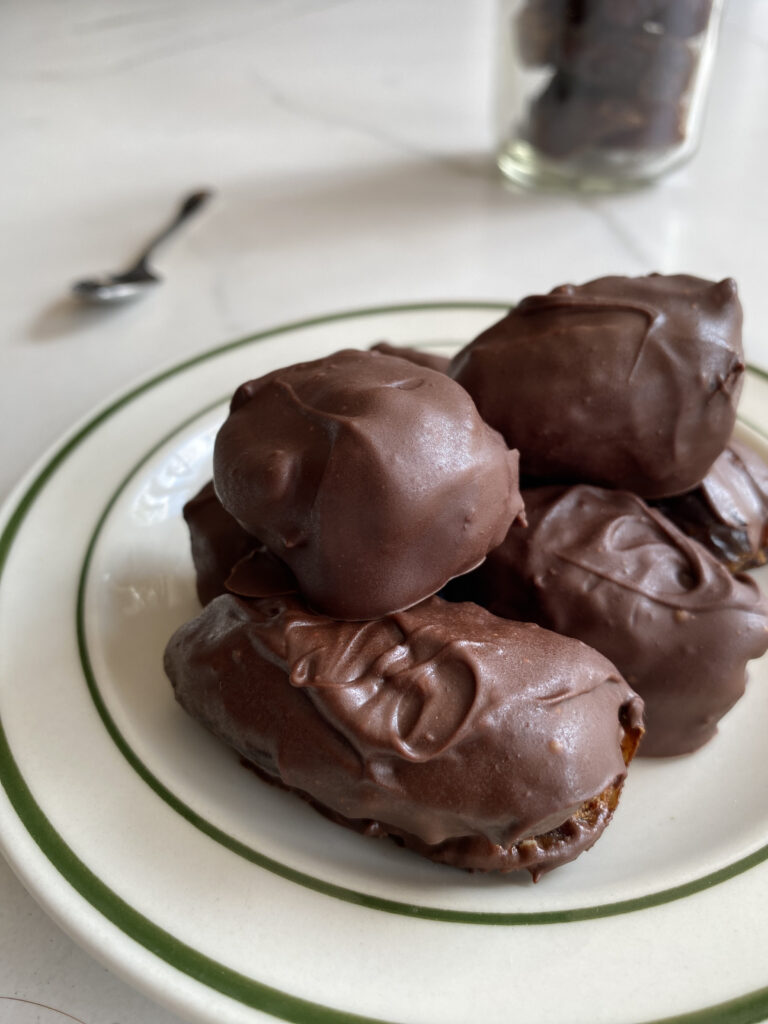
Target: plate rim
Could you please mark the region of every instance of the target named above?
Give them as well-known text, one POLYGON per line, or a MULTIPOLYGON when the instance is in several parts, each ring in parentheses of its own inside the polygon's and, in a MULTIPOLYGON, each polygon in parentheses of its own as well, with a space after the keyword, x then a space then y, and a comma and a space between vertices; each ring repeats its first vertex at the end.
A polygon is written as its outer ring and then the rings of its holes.
MULTIPOLYGON (((134 909, 105 884, 74 853, 41 810, 16 764, 0 717, 0 780, 19 828, 32 839, 56 875, 82 896, 95 914, 100 915, 158 959, 218 993, 228 996, 248 1007, 295 1022, 339 1022, 343 1024, 385 1024, 379 1019, 330 1008, 263 984, 205 956, 179 940, 134 909), (182 967, 176 955, 181 951, 188 963, 182 967), (222 975, 230 984, 223 985, 222 975)), ((458 310, 487 311, 510 309, 512 302, 466 301, 404 303, 347 310, 281 324, 207 349, 150 375, 98 406, 45 452, 13 490, 0 511, 4 521, 0 541, 0 578, 25 517, 49 480, 79 444, 112 415, 150 389, 200 363, 234 349, 283 334, 339 320, 411 312, 458 310)), ((653 1024, 697 1024, 705 1021, 756 1024, 768 1013, 768 986, 714 1005, 670 1017, 654 1019, 653 1024)), ((768 382, 768 373, 750 365, 748 370, 768 382)), ((74 922, 64 921, 76 939, 83 940, 74 922)), ((154 451, 184 427, 180 425, 155 446, 154 451)), ((16 868, 4 837, 2 847, 12 866, 16 868)), ((147 983, 147 990, 158 999, 159 987, 147 983)), ((49 901, 36 893, 46 910, 49 901)), ((198 418, 205 410, 198 410, 188 421, 198 418)), ((744 419, 763 436, 764 432, 744 419)))
MULTIPOLYGON (((463 925, 528 926, 559 924, 592 920, 645 910, 688 897, 729 880, 768 860, 768 843, 730 863, 690 881, 632 898, 557 910, 503 912, 460 910, 392 900, 329 882, 283 863, 234 837, 205 818, 182 800, 151 771, 125 737, 111 714, 103 697, 89 651, 85 612, 88 577, 95 549, 113 508, 130 483, 153 456, 193 423, 226 401, 226 395, 188 416, 158 440, 129 468, 107 498, 87 540, 78 578, 75 624, 80 665, 90 696, 108 734, 135 772, 166 804, 195 828, 236 855, 279 877, 323 895, 377 911, 415 918, 463 925)), ((767 444, 768 435, 759 427, 748 424, 767 444)))

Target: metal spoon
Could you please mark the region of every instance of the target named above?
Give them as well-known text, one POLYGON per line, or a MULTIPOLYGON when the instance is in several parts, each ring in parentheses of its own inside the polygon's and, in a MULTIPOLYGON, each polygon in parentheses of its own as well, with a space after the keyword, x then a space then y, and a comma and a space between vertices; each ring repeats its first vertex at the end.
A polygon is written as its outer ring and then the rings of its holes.
POLYGON ((72 292, 84 301, 96 304, 108 304, 124 302, 142 295, 162 281, 161 277, 149 267, 149 260, 155 249, 173 233, 208 200, 212 193, 207 190, 201 190, 190 195, 184 200, 172 221, 148 243, 136 261, 126 271, 97 278, 80 280, 72 285, 72 292))

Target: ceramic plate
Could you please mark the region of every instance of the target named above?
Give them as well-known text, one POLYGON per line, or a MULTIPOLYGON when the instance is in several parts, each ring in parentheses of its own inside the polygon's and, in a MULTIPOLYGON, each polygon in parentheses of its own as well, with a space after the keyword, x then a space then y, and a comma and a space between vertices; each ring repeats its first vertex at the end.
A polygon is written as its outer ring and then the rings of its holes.
MULTIPOLYGON (((688 758, 634 763, 614 823, 593 850, 534 885, 528 877, 482 877, 431 864, 387 841, 367 839, 327 822, 299 799, 263 784, 176 706, 160 665, 165 642, 176 626, 197 612, 182 505, 209 476, 212 440, 235 385, 284 364, 383 339, 450 351, 500 316, 502 305, 436 304, 360 311, 288 325, 219 348, 171 368, 105 406, 73 432, 33 470, 6 507, 1 544, 0 635, 0 826, 4 852, 24 883, 55 919, 92 953, 157 999, 194 1021, 239 1024, 275 1017, 300 1022, 506 1022, 588 1024, 713 1021, 746 1024, 768 1017, 768 673, 765 661, 752 666, 749 689, 708 746, 688 758)), ((742 431, 768 457, 768 381, 751 372, 741 406, 742 431)))

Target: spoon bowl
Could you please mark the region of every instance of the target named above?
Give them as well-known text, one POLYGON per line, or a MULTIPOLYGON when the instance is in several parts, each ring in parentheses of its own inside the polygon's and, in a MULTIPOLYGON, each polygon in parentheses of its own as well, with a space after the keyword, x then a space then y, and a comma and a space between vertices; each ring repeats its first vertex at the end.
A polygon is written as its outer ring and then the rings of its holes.
POLYGON ((133 300, 146 294, 163 281, 158 275, 150 271, 144 273, 111 275, 100 278, 83 279, 73 284, 72 291, 76 296, 84 301, 96 304, 115 304, 133 300))
POLYGON ((162 277, 150 268, 149 262, 154 250, 174 232, 210 198, 211 192, 207 190, 200 190, 188 196, 182 203, 177 213, 168 225, 151 239, 133 264, 123 272, 79 280, 72 285, 72 293, 81 300, 94 305, 110 305, 131 301, 147 294, 163 281, 162 277))

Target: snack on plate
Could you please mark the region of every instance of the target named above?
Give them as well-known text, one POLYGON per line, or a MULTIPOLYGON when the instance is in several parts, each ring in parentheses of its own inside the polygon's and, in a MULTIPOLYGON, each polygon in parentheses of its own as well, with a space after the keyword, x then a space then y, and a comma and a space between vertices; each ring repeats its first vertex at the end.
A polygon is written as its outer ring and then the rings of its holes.
POLYGON ((694 490, 683 495, 658 501, 655 506, 685 533, 701 543, 734 573, 766 564, 768 554, 768 466, 750 446, 733 439, 715 462, 707 475, 694 490))
POLYGON ((447 373, 451 360, 449 357, 407 346, 394 345, 387 342, 379 342, 371 346, 370 350, 382 354, 402 358, 421 366, 427 367, 439 372, 447 373))
POLYGON ((530 625, 501 620, 475 605, 450 604, 435 597, 405 611, 367 622, 343 622, 312 612, 298 595, 246 600, 229 594, 211 601, 198 618, 180 627, 168 644, 164 666, 184 709, 239 753, 265 777, 299 793, 333 820, 374 836, 388 835, 434 861, 470 869, 507 872, 526 867, 534 877, 574 858, 596 841, 613 814, 626 771, 642 732, 642 703, 607 660, 583 644, 530 625))
POLYGON ((225 582, 235 564, 259 544, 256 538, 247 533, 223 507, 215 494, 213 482, 209 480, 199 492, 184 505, 183 514, 189 530, 192 556, 196 577, 196 591, 201 604, 206 605, 215 597, 227 592, 225 582))
POLYGON ((509 451, 501 436, 483 422, 467 392, 444 374, 380 353, 347 350, 323 359, 289 366, 240 386, 233 397, 230 414, 217 435, 214 453, 214 484, 225 510, 292 570, 310 606, 340 619, 365 620, 408 607, 433 594, 452 577, 470 570, 502 541, 510 525, 521 517, 522 507, 518 486, 518 452, 509 451))
POLYGON ((453 582, 451 597, 474 600, 496 614, 533 622, 559 633, 579 638, 612 660, 645 702, 646 730, 640 755, 663 756, 691 753, 713 737, 719 720, 744 693, 746 664, 768 649, 768 603, 753 580, 731 574, 706 549, 680 532, 670 521, 633 494, 588 486, 550 487, 523 490, 529 528, 509 533, 504 543, 472 575, 453 582))
POLYGON ((607 277, 528 298, 451 360, 381 342, 275 371, 238 387, 214 447, 214 479, 184 506, 203 613, 177 630, 166 647, 165 667, 180 705, 269 781, 297 793, 333 821, 370 835, 386 836, 434 861, 471 870, 542 874, 591 848, 610 820, 648 717, 640 753, 662 757, 693 752, 713 737, 720 719, 744 692, 747 662, 768 649, 768 604, 753 581, 727 570, 764 562, 768 536, 768 466, 731 436, 742 379, 741 312, 734 282, 655 274, 640 278, 607 277), (519 492, 517 447, 530 487, 519 492), (676 528, 673 518, 721 558, 676 528))
POLYGON ((546 295, 530 296, 456 355, 448 372, 471 393, 482 416, 522 453, 521 473, 544 483, 590 483, 629 490, 648 499, 683 493, 699 483, 728 442, 733 428, 744 368, 741 340, 742 313, 734 282, 729 278, 717 284, 686 275, 652 275, 637 278, 603 277, 581 286, 563 285, 546 295))

